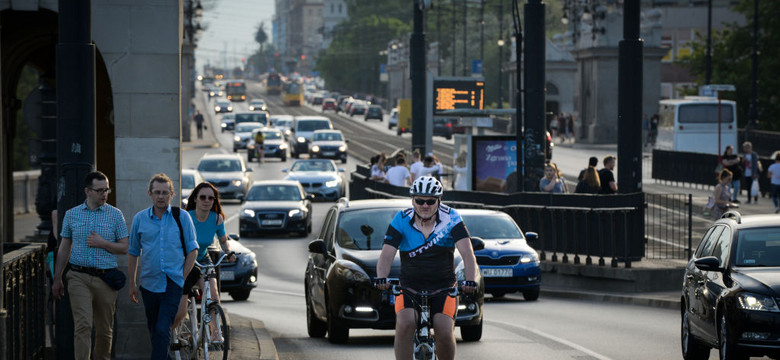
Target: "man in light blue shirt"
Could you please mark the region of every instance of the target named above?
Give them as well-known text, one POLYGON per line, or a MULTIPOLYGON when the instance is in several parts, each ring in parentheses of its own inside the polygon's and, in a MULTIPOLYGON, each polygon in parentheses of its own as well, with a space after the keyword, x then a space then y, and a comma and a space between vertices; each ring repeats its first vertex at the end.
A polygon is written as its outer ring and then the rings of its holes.
POLYGON ((150 181, 148 194, 153 203, 151 207, 143 210, 135 215, 131 227, 128 254, 129 293, 131 301, 138 303, 138 288, 136 284, 136 273, 139 255, 142 260, 140 279, 141 283, 140 289, 144 304, 152 345, 151 359, 166 359, 170 340, 170 330, 177 312, 185 277, 193 267, 198 248, 195 231, 190 215, 185 211, 180 211, 179 215, 184 239, 184 250, 180 235, 179 228, 173 216, 170 202, 174 195, 173 182, 166 174, 156 174, 150 181))

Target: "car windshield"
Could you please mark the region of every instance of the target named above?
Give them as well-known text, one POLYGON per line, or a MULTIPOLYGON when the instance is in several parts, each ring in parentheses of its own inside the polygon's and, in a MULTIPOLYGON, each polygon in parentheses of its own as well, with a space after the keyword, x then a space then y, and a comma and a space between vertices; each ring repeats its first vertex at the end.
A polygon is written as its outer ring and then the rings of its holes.
POLYGON ((205 172, 237 172, 242 170, 240 161, 236 159, 204 159, 199 163, 198 167, 198 171, 205 172))
POLYGON ((313 131, 323 129, 330 129, 330 122, 322 120, 322 121, 319 120, 315 121, 300 121, 298 125, 298 131, 313 131))
POLYGON ((193 174, 182 174, 181 179, 181 187, 185 189, 193 189, 195 186, 195 179, 193 174))
POLYGON ((282 137, 281 132, 277 131, 263 131, 265 141, 266 140, 270 140, 281 139, 282 137))
POLYGON ((463 221, 471 236, 480 237, 484 239, 522 239, 523 235, 510 216, 501 214, 498 215, 492 214, 480 214, 476 215, 468 214, 462 214, 463 221))
POLYGON ((247 201, 297 201, 301 200, 301 193, 297 187, 289 185, 264 185, 260 186, 255 186, 251 188, 247 196, 247 201))
POLYGON ((780 227, 770 227, 768 228, 744 229, 739 231, 736 249, 736 266, 753 267, 776 267, 780 266, 780 227))
POLYGON ((313 136, 313 141, 340 141, 343 139, 342 138, 341 134, 333 132, 326 132, 324 133, 315 133, 313 136))
POLYGON ((236 123, 249 122, 258 122, 265 125, 267 124, 267 115, 261 111, 260 113, 244 114, 236 114, 235 119, 236 123))
POLYGON ((331 162, 327 161, 314 160, 312 161, 298 161, 293 164, 291 171, 298 172, 307 172, 330 171, 335 171, 335 170, 331 162))
POLYGON ((261 106, 265 104, 263 101, 255 100, 257 101, 253 101, 252 100, 251 105, 261 106))
POLYGON ((263 126, 256 124, 242 124, 237 126, 236 131, 237 132, 250 132, 254 130, 255 129, 261 128, 263 126))
POLYGON ((383 209, 374 209, 348 212, 344 212, 338 221, 338 226, 336 236, 337 243, 342 247, 347 249, 364 250, 382 250, 384 236, 391 222, 400 208, 385 208, 383 209))

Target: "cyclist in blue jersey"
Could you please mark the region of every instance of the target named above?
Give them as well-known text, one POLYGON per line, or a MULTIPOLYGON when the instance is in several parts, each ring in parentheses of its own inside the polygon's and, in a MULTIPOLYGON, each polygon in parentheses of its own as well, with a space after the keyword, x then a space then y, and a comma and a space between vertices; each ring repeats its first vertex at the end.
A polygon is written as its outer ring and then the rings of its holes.
MULTIPOLYGON (((476 289, 475 279, 477 266, 471 243, 469 234, 457 211, 441 203, 443 188, 440 182, 431 176, 422 176, 415 180, 410 189, 413 207, 403 210, 396 214, 388 228, 377 267, 376 286, 382 291, 389 288, 386 278, 390 271, 396 252, 400 250, 401 260, 401 269, 400 280, 402 286, 418 290, 432 291, 457 285, 453 259, 456 246, 464 262, 465 280, 462 290, 469 294, 476 289)), ((457 312, 457 299, 445 294, 430 300, 436 344, 437 358, 445 360, 454 359, 456 346, 454 334, 455 317, 457 312)), ((411 294, 403 293, 396 298, 396 334, 394 344, 396 359, 412 359, 414 333, 416 329, 417 312, 410 298, 411 294)))

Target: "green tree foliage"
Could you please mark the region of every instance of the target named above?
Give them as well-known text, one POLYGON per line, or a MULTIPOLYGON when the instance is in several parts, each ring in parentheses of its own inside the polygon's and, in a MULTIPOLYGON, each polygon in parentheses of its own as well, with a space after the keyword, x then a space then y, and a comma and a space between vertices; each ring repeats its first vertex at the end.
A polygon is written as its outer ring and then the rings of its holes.
MULTIPOLYGON (((721 31, 712 31, 712 84, 733 84, 737 88, 735 93, 723 93, 722 97, 738 101, 738 117, 740 126, 744 126, 749 120, 749 106, 751 98, 753 23, 753 0, 742 0, 732 9, 744 15, 748 22, 744 25, 730 24, 721 31)), ((780 18, 774 14, 780 13, 780 1, 759 1, 759 36, 758 47, 759 51, 758 94, 759 128, 766 130, 780 130, 780 121, 774 116, 780 112, 780 98, 776 91, 780 86, 780 78, 776 73, 780 67, 780 30, 780 18)), ((695 40, 691 43, 692 51, 691 56, 681 61, 697 79, 697 84, 705 84, 706 33, 697 33, 695 40)))

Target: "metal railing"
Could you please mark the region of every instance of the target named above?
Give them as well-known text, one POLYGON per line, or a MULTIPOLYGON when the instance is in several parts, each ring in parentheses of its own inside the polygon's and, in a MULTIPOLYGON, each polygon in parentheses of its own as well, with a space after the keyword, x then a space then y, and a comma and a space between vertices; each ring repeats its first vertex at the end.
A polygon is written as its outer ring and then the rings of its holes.
POLYGON ((3 285, 5 289, 3 293, 3 303, 7 311, 5 335, 5 347, 6 353, 1 355, 5 359, 43 359, 45 355, 45 314, 46 300, 45 249, 44 244, 24 243, 5 243, 3 250, 3 285))
POLYGON ((40 170, 33 170, 31 171, 19 171, 13 173, 13 210, 14 214, 20 214, 29 213, 35 211, 35 200, 38 188, 38 180, 41 174, 40 170))
POLYGON ((692 240, 692 225, 693 207, 691 194, 645 194, 646 205, 645 218, 645 257, 649 259, 680 259, 684 260, 689 258, 693 247, 692 240))

